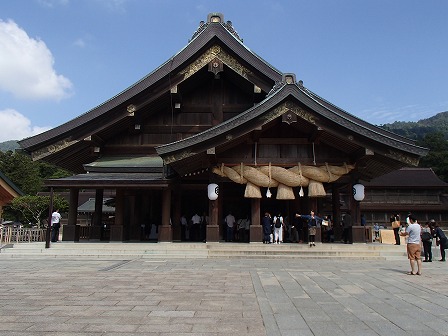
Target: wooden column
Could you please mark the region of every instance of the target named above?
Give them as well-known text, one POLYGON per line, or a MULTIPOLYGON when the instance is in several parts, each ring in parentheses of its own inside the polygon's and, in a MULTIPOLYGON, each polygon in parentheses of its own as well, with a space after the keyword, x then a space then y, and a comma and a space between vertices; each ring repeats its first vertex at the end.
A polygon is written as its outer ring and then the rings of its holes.
POLYGON ((260 216, 261 207, 261 203, 260 199, 256 198, 251 200, 251 215, 250 236, 250 242, 260 242, 260 244, 263 240, 263 230, 261 225, 260 216))
POLYGON ((123 241, 124 236, 123 235, 123 230, 124 208, 124 190, 122 189, 116 189, 115 204, 115 221, 114 225, 111 225, 110 232, 110 241, 123 241))
POLYGON ((102 223, 102 219, 103 197, 103 189, 96 189, 95 198, 95 207, 92 226, 91 225, 90 231, 90 235, 89 239, 100 239, 101 237, 102 223))
POLYGON ((161 242, 172 242, 172 231, 170 223, 171 201, 171 189, 167 188, 162 191, 162 224, 159 228, 159 232, 158 241, 161 242))
POLYGON ((206 230, 206 242, 219 242, 219 213, 218 202, 219 201, 215 200, 213 201, 209 201, 209 223, 206 230))
POLYGON ((332 193, 332 199, 333 219, 332 217, 333 225, 334 237, 335 241, 340 241, 342 238, 341 218, 340 199, 340 193, 339 186, 334 184, 333 186, 332 193))
POLYGON ((176 189, 173 193, 173 212, 172 225, 172 229, 173 241, 181 241, 181 228, 180 219, 182 214, 181 213, 182 195, 180 191, 177 187, 176 189))
POLYGON ((69 209, 68 218, 68 224, 63 226, 63 230, 62 241, 79 241, 79 232, 80 228, 77 224, 77 214, 79 195, 79 188, 71 188, 70 191, 69 209))

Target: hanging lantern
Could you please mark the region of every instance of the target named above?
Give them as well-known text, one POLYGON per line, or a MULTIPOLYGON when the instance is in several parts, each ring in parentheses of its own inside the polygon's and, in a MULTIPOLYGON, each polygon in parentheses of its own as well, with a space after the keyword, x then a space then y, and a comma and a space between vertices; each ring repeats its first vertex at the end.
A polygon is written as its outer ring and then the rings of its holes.
POLYGON ((218 184, 212 183, 208 185, 208 196, 209 200, 216 200, 218 197, 219 190, 219 186, 217 185, 218 184))
POLYGON ((364 198, 365 197, 364 192, 364 185, 358 183, 358 184, 353 185, 353 196, 356 201, 362 201, 364 198))

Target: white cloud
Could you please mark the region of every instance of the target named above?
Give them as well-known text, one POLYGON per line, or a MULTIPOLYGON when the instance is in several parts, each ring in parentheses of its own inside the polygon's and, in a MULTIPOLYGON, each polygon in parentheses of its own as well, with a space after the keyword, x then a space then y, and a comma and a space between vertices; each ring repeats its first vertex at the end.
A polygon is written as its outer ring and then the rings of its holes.
POLYGON ((16 23, 10 20, 5 22, 0 19, 0 90, 11 93, 18 98, 27 99, 44 99, 59 100, 70 96, 72 91, 72 84, 70 80, 61 75, 57 74, 53 66, 54 60, 51 52, 42 40, 30 38, 24 30, 19 27, 16 23))
POLYGON ((100 4, 102 6, 113 12, 124 13, 126 12, 126 6, 128 2, 128 0, 96 0, 96 2, 100 4))
POLYGON ((67 5, 69 2, 69 0, 38 0, 38 3, 43 6, 45 7, 52 8, 58 5, 67 5))
POLYGON ((86 45, 86 43, 84 39, 80 38, 76 39, 73 43, 73 45, 80 48, 84 48, 86 45))
POLYGON ((52 128, 50 127, 45 127, 31 126, 31 121, 23 115, 15 110, 11 109, 6 109, 4 110, 0 110, 0 125, 2 125, 2 130, 0 133, 0 142, 12 140, 20 140, 24 138, 39 134, 52 128))

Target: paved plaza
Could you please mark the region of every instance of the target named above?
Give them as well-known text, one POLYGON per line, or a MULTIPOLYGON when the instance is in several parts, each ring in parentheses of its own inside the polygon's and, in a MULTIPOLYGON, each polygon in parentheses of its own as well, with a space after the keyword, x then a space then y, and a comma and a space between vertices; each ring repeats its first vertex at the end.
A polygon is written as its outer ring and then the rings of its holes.
POLYGON ((140 258, 124 260, 100 260, 93 257, 83 258, 4 258, 0 257, 1 280, 0 305, 0 336, 81 335, 178 335, 269 335, 429 335, 448 335, 448 264, 441 262, 424 263, 423 276, 406 275, 409 265, 407 260, 380 261, 324 259, 165 259, 140 258))

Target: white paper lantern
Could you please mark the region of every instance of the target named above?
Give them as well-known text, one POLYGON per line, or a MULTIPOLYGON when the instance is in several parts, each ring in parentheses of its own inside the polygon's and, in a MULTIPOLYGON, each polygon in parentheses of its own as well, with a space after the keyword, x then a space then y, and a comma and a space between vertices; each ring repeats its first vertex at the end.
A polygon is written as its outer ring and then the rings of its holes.
POLYGON ((365 196, 364 191, 364 185, 358 183, 358 184, 353 185, 353 196, 356 201, 361 201, 363 200, 365 196))
POLYGON ((213 183, 212 183, 208 185, 208 196, 209 200, 216 200, 218 197, 219 190, 219 186, 217 184, 213 183))

